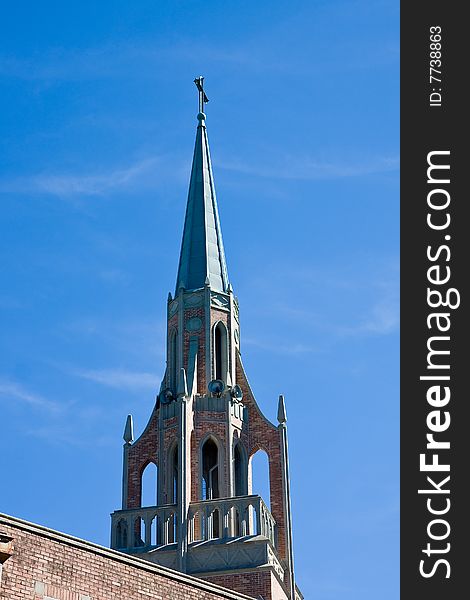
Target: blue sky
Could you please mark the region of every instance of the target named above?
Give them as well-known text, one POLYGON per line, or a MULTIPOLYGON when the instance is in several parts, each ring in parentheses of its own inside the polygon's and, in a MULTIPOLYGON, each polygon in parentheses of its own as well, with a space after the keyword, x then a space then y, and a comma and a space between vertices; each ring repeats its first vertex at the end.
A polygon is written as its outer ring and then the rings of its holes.
POLYGON ((306 598, 325 600, 390 600, 398 597, 398 181, 398 1, 189 2, 119 1, 54 3, 46 1, 10 3, 2 13, 0 64, 0 203, 1 309, 0 418, 2 433, 0 510, 106 545, 109 541, 109 513, 120 505, 122 431, 127 413, 133 413, 137 433, 145 426, 164 367, 165 310, 167 294, 174 287, 196 123, 197 100, 193 77, 203 73, 209 98, 207 121, 230 279, 240 302, 243 361, 260 406, 274 421, 278 394, 284 392, 288 408, 297 578, 306 598))

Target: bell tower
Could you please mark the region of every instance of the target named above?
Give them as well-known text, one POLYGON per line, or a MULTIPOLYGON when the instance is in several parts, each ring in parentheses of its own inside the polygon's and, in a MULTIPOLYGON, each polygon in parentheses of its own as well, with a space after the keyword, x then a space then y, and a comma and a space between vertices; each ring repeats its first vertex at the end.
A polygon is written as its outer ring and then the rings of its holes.
POLYGON ((138 439, 134 440, 132 416, 128 416, 124 432, 122 508, 112 513, 111 547, 156 563, 190 574, 259 599, 270 600, 298 600, 303 597, 295 584, 294 575, 285 398, 279 397, 276 426, 261 413, 250 387, 241 361, 239 307, 228 277, 209 149, 204 106, 208 101, 203 86, 203 76, 195 80, 199 96, 198 122, 175 292, 169 294, 167 306, 167 357, 165 374, 148 424, 138 439), (268 455, 270 484, 270 511, 261 497, 252 493, 252 458, 259 449, 268 455), (157 486, 154 506, 142 506, 142 474, 150 463, 157 466, 157 486))

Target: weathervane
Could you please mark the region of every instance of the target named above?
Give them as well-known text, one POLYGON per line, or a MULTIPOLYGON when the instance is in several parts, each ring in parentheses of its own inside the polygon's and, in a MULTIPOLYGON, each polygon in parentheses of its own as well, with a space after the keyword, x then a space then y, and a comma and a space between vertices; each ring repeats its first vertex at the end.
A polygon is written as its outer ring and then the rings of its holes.
POLYGON ((198 76, 200 77, 195 78, 194 82, 196 85, 198 89, 199 93, 199 113, 203 113, 204 111, 204 104, 208 102, 209 101, 204 91, 203 87, 204 77, 202 76, 198 76))

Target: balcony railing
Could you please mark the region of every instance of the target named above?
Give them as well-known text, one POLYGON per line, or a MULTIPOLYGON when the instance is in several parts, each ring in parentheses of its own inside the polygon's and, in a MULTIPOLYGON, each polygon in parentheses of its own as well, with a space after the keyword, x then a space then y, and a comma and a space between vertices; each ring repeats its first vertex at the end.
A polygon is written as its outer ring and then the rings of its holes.
POLYGON ((216 499, 190 503, 188 517, 188 539, 190 543, 198 540, 225 539, 253 535, 261 535, 269 539, 274 546, 275 540, 275 521, 261 497, 256 495, 216 499))
MULTIPOLYGON (((253 535, 263 536, 270 540, 271 544, 275 546, 275 521, 261 497, 256 495, 215 499, 196 502, 190 504, 187 518, 188 538, 189 543, 214 539, 227 539, 253 535)), ((116 511, 112 515, 112 532, 111 547, 119 549, 147 549, 175 543, 179 538, 177 519, 177 504, 155 507, 146 507, 116 511)))
POLYGON ((132 509, 115 511, 112 515, 112 526, 111 547, 118 549, 127 549, 146 548, 174 543, 178 541, 177 520, 177 504, 171 504, 157 507, 143 507, 136 509, 132 509))

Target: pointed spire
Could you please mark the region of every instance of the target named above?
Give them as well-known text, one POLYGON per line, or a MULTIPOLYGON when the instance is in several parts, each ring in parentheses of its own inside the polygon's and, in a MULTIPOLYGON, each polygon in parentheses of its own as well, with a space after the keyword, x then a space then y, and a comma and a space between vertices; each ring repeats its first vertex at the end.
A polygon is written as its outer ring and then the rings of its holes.
POLYGON ((123 438, 127 445, 132 443, 134 439, 133 428, 133 422, 132 415, 128 415, 127 417, 123 438))
MULTIPOLYGON (((208 283, 212 290, 226 292, 229 284, 221 231, 205 121, 205 115, 201 110, 197 116, 199 122, 197 130, 183 234, 176 287, 176 294, 182 286, 187 290, 203 288, 208 283)), ((202 87, 204 78, 200 77, 195 80, 199 93, 199 101, 202 108, 207 99, 202 87)))
POLYGON ((278 411, 277 415, 277 419, 280 424, 284 424, 287 422, 287 418, 285 405, 284 396, 280 394, 279 398, 278 411))

